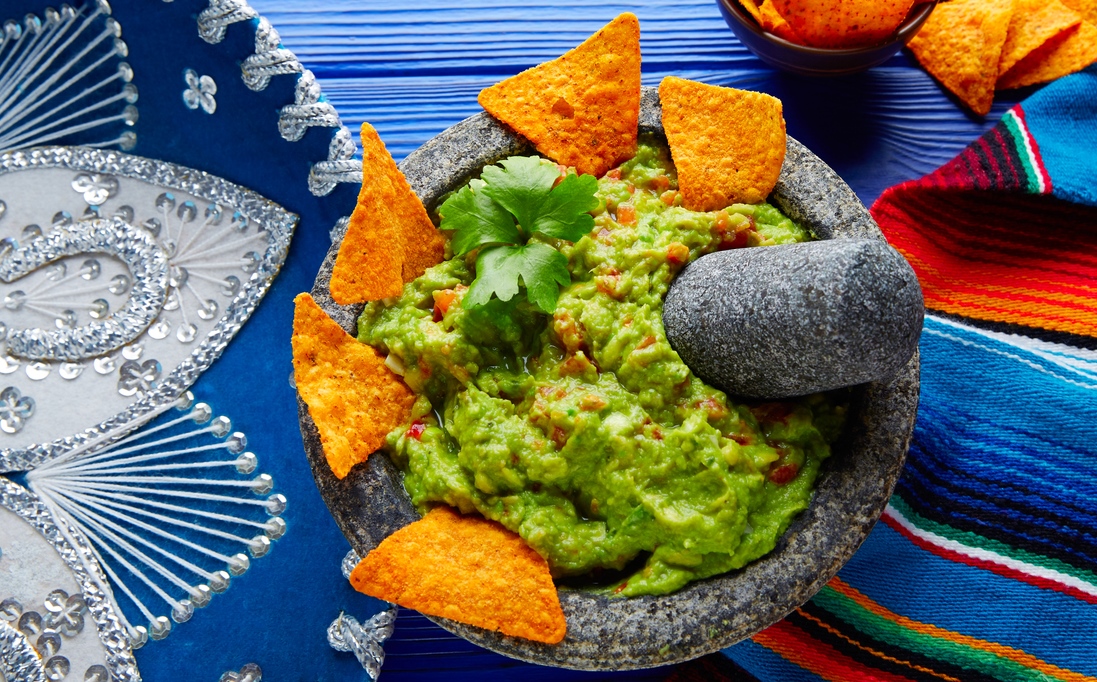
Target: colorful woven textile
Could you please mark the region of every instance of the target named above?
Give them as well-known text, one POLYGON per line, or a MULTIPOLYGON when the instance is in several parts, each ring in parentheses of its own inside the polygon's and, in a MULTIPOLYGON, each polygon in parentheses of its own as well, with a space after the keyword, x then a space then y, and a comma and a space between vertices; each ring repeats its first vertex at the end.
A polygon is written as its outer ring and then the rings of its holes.
POLYGON ((888 189, 871 209, 888 238, 911 262, 922 281, 928 314, 922 339, 921 401, 907 466, 881 522, 843 571, 811 601, 777 625, 726 652, 733 660, 763 680, 1097 680, 1097 68, 1056 82, 1010 110, 994 128, 933 174, 888 189))

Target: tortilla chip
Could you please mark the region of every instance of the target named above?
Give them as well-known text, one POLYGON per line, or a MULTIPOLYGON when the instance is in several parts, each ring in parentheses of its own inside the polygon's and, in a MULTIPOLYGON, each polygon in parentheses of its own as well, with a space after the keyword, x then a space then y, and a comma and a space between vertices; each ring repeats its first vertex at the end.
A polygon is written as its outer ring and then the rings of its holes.
POLYGON ((976 113, 983 115, 988 113, 993 102, 995 80, 1013 9, 1013 0, 951 0, 937 6, 924 25, 908 45, 923 67, 976 113))
POLYGON ((433 615, 535 641, 554 644, 564 639, 566 622, 546 561, 518 536, 494 522, 475 516, 463 516, 448 506, 439 506, 421 519, 392 534, 366 556, 353 571, 350 580, 355 589, 368 595, 433 615))
POLYGON ((770 0, 778 13, 788 22, 792 32, 801 38, 801 44, 824 48, 849 48, 867 46, 884 42, 893 36, 906 18, 915 4, 915 0, 770 0))
POLYGON ((998 75, 1004 74, 1023 58, 1059 34, 1079 24, 1082 19, 1076 12, 1057 0, 1014 0, 1015 4, 998 68, 998 75))
POLYGON ((444 238, 431 221, 418 197, 414 193, 374 128, 363 122, 361 133, 363 156, 363 184, 334 265, 329 286, 333 300, 342 305, 365 302, 400 295, 404 283, 416 278, 443 259, 444 238))
POLYGON ((296 296, 292 342, 295 381, 299 393, 306 404, 319 432, 327 461, 336 477, 344 478, 355 464, 365 461, 371 453, 378 449, 390 431, 408 421, 415 396, 400 379, 386 367, 384 358, 371 346, 361 343, 349 335, 319 307, 308 293, 296 296))
POLYGON ((367 173, 382 176, 390 183, 391 199, 389 206, 402 250, 402 282, 409 282, 421 276, 425 270, 443 261, 444 238, 431 221, 421 201, 412 189, 373 127, 364 122, 361 132, 363 155, 364 179, 367 173))
POLYGON ((739 0, 739 2, 761 28, 766 31, 791 42, 803 43, 769 0, 762 0, 758 2, 754 0, 739 0))
POLYGON ((771 0, 764 0, 758 10, 761 17, 760 23, 765 30, 781 38, 797 44, 804 44, 803 39, 795 32, 791 26, 775 7, 771 0))
POLYGON ((998 87, 1004 89, 1015 88, 1033 84, 1047 82, 1080 70, 1097 61, 1097 27, 1084 20, 1075 28, 1049 41, 1026 57, 998 79, 998 87))
POLYGON ((403 259, 402 231, 397 227, 392 209, 395 194, 392 184, 383 172, 377 172, 371 165, 371 156, 377 156, 373 150, 380 144, 384 156, 388 154, 374 129, 364 122, 361 133, 363 151, 363 183, 333 267, 329 287, 333 300, 342 305, 365 302, 400 295, 403 285, 402 273, 403 259))
POLYGON ((1063 3, 1080 14, 1085 21, 1097 25, 1097 0, 1063 0, 1063 3))
POLYGON ((556 59, 518 74, 482 91, 477 99, 486 111, 530 140, 542 154, 565 166, 574 166, 578 172, 599 176, 635 154, 638 129, 640 93, 640 63, 639 24, 635 15, 626 13, 619 16, 576 48, 556 59))
MULTIPOLYGON (((763 22, 759 4, 756 0, 738 0, 739 4, 748 12, 757 23, 761 26, 763 22)), ((765 2, 765 0, 760 1, 765 2)))
POLYGON ((662 105, 662 119, 686 208, 698 211, 718 210, 734 203, 757 203, 765 200, 773 189, 780 174, 786 150, 786 136, 781 101, 768 95, 704 84, 674 77, 663 78, 659 92, 662 105))

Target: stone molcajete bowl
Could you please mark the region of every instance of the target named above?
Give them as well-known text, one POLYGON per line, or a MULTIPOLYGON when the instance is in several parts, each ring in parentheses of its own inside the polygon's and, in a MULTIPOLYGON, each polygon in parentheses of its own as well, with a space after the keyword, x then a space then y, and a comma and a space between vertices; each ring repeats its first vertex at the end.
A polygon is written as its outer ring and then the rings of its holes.
MULTIPOLYGON (((582 669, 629 669, 651 667, 690 659, 727 647, 774 623, 815 594, 856 551, 884 509, 903 464, 911 436, 918 397, 918 354, 894 378, 856 388, 846 431, 823 466, 810 507, 796 518, 772 552, 742 569, 694 583, 671 595, 615 599, 577 589, 561 589, 560 598, 567 621, 567 637, 556 646, 536 643, 435 617, 441 626, 477 644, 509 656, 541 664, 582 669)), ((318 487, 339 526, 362 557, 390 534, 419 517, 402 487, 401 474, 383 453, 376 453, 341 481, 327 467, 317 431, 303 402, 298 403, 304 443, 318 487)), ((876 224, 848 186, 824 163, 791 138, 782 173, 771 198, 789 217, 810 228, 820 239, 883 238, 876 224)), ((475 115, 445 131, 408 156, 400 168, 430 211, 444 194, 464 184, 484 166, 510 155, 532 153, 528 144, 486 114, 475 115)), ((338 306, 329 298, 328 283, 338 244, 333 244, 311 291, 318 303, 353 335, 361 306, 338 306)), ((640 118, 641 131, 662 134, 657 90, 645 87, 640 118)))

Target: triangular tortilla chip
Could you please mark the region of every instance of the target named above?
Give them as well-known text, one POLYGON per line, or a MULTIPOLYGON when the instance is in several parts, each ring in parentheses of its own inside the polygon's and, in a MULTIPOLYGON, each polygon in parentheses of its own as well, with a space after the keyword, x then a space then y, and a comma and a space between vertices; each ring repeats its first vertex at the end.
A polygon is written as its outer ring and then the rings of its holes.
POLYGON ((390 183, 392 203, 388 207, 391 211, 402 252, 402 282, 409 282, 419 277, 429 268, 441 262, 443 258, 445 240, 430 219, 421 201, 412 189, 373 127, 364 122, 361 131, 364 173, 382 176, 390 183))
POLYGON ((755 20, 763 30, 789 41, 802 44, 802 40, 796 35, 787 22, 774 7, 772 2, 765 0, 758 2, 754 0, 739 0, 740 3, 755 20))
POLYGON ((733 203, 757 203, 765 200, 773 189, 780 174, 786 150, 786 134, 781 101, 765 94, 703 84, 674 77, 667 77, 661 83, 659 92, 662 105, 662 120, 669 144, 685 206, 690 210, 709 211, 723 208, 733 203))
POLYGON ((986 116, 993 102, 995 80, 1013 9, 1013 0, 951 0, 938 5, 920 30, 908 45, 923 67, 976 113, 986 116))
POLYGON ((1014 11, 1008 28, 1006 41, 999 61, 998 74, 1002 75, 1023 58, 1059 34, 1079 24, 1082 18, 1076 12, 1057 0, 1015 0, 1014 11))
POLYGON ((564 638, 566 622, 546 561, 518 536, 494 522, 475 516, 463 516, 448 506, 439 506, 422 518, 389 536, 357 565, 350 578, 352 586, 362 593, 432 615, 540 642, 555 644, 564 638))
MULTIPOLYGON (((402 276, 403 256, 402 233, 398 228, 391 208, 395 194, 391 182, 381 173, 376 173, 370 165, 369 151, 364 151, 363 164, 363 184, 338 252, 329 283, 329 289, 333 299, 341 305, 371 301, 400 295, 404 283, 402 276)), ((367 124, 362 125, 363 150, 368 150, 381 142, 375 130, 367 124)))
POLYGON ((801 44, 824 48, 854 48, 882 43, 894 35, 915 4, 915 0, 770 0, 776 10, 788 23, 795 35, 800 37, 801 44))
POLYGON ((365 302, 399 295, 405 282, 411 281, 442 260, 445 240, 434 226, 421 202, 410 187, 373 127, 363 122, 361 133, 363 156, 363 184, 334 265, 329 286, 333 299, 342 305, 365 302))
POLYGON ((1084 20, 1097 25, 1097 0, 1063 0, 1064 4, 1080 14, 1084 20))
POLYGON ((371 453, 378 449, 390 431, 408 421, 415 396, 400 379, 386 367, 384 358, 371 346, 361 343, 349 335, 319 307, 308 293, 296 296, 292 341, 295 383, 299 393, 306 404, 319 432, 327 461, 336 477, 344 478, 355 464, 365 461, 371 453))
POLYGON ((635 154, 638 129, 640 93, 640 64, 639 23, 635 15, 626 13, 619 16, 580 45, 557 59, 527 70, 482 91, 477 99, 485 110, 530 140, 540 153, 565 166, 574 166, 578 172, 599 176, 635 154))
POLYGON ((998 80, 998 87, 1004 89, 1015 88, 1050 81, 1080 70, 1097 61, 1097 27, 1084 20, 1079 26, 1049 41, 1019 62, 998 80))

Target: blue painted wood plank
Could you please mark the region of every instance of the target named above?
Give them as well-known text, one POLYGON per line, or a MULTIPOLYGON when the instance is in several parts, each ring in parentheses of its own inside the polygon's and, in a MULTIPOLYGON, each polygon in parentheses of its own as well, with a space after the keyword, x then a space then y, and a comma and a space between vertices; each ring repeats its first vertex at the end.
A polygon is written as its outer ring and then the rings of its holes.
POLYGON ((733 36, 710 0, 657 1, 653 0, 593 6, 583 0, 561 0, 555 4, 528 5, 506 0, 486 0, 458 4, 429 0, 411 8, 393 9, 379 2, 327 0, 304 4, 289 0, 259 0, 253 4, 278 28, 284 42, 318 77, 326 95, 353 130, 366 120, 376 127, 398 160, 449 125, 480 111, 476 93, 498 80, 567 51, 621 11, 633 11, 641 18, 644 82, 653 85, 670 73, 707 82, 766 91, 783 99, 789 130, 836 169, 868 204, 887 186, 925 174, 956 154, 1019 99, 1005 93, 985 120, 970 116, 905 54, 868 73, 840 79, 809 79, 776 72, 755 59, 733 36))

